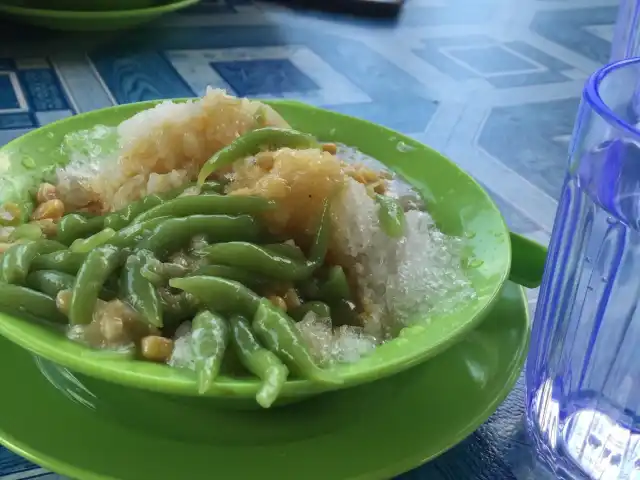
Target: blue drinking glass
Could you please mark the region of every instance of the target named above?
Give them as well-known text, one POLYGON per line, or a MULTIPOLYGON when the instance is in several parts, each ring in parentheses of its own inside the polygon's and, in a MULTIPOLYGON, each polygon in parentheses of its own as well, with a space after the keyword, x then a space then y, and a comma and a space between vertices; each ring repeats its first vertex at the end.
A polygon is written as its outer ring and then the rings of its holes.
POLYGON ((619 7, 618 14, 613 34, 611 49, 610 60, 615 61, 640 55, 640 0, 621 0, 619 7))
POLYGON ((593 74, 586 83, 573 134, 566 176, 557 212, 533 326, 530 352, 526 368, 527 418, 539 459, 560 479, 640 479, 640 116, 639 112, 640 58, 633 58, 610 64, 593 74))

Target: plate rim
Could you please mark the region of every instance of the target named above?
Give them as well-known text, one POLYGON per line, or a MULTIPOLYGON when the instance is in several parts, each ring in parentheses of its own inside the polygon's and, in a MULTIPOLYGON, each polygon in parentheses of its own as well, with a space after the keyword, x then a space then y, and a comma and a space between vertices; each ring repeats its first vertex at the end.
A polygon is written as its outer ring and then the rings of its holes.
MULTIPOLYGON (((474 432, 491 417, 512 391, 522 373, 530 344, 530 335, 532 323, 527 297, 523 287, 509 281, 504 286, 516 288, 520 301, 520 317, 523 322, 519 344, 516 350, 518 354, 503 371, 507 372, 499 390, 496 391, 492 401, 487 404, 484 409, 467 422, 466 426, 451 437, 451 441, 437 450, 426 455, 418 454, 404 458, 385 468, 353 477, 348 480, 378 480, 382 478, 391 478, 406 473, 431 461, 453 448, 474 432)), ((0 445, 35 464, 58 474, 81 480, 122 480, 116 477, 107 476, 80 468, 66 462, 58 460, 47 454, 31 448, 23 442, 8 434, 0 427, 0 445)))

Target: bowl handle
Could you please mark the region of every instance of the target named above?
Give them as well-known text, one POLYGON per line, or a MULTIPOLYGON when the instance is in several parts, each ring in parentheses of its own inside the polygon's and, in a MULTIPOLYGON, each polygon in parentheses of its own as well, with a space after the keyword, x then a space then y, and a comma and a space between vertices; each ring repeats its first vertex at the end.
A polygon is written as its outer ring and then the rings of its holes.
POLYGON ((541 285, 547 254, 547 249, 542 245, 529 239, 510 231, 510 237, 512 253, 512 259, 509 280, 522 286, 529 288, 535 288, 541 285))

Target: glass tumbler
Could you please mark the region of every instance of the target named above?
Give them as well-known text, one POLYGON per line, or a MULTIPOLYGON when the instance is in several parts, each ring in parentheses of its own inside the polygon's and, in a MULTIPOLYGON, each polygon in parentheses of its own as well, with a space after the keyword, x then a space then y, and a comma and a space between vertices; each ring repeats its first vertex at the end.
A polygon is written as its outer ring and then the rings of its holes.
POLYGON ((611 49, 610 60, 615 61, 636 56, 640 54, 640 0, 620 0, 620 3, 612 40, 611 49))
POLYGON ((585 85, 571 144, 567 171, 554 225, 534 322, 526 375, 527 418, 539 459, 561 479, 640 479, 640 117, 639 113, 640 57, 609 64, 592 75, 585 85))

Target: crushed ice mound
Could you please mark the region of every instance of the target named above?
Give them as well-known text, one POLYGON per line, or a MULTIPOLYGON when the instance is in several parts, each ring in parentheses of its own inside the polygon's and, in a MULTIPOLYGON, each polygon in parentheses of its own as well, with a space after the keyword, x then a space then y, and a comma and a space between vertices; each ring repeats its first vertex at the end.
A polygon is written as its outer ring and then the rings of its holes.
POLYGON ((315 361, 320 365, 330 365, 338 363, 353 363, 357 361, 363 356, 374 350, 378 342, 375 337, 365 333, 362 327, 343 325, 333 330, 331 319, 318 317, 315 313, 309 311, 297 326, 315 361))
POLYGON ((452 310, 475 298, 476 294, 462 267, 462 253, 463 241, 459 238, 448 236, 439 231, 432 218, 426 211, 410 210, 406 212, 406 228, 404 237, 399 240, 388 237, 381 229, 377 216, 377 206, 374 200, 368 195, 364 186, 354 181, 349 181, 340 199, 332 205, 334 233, 334 245, 341 249, 341 254, 351 258, 358 281, 359 292, 365 313, 363 325, 367 333, 379 338, 389 338, 397 326, 405 326, 413 320, 452 310))
POLYGON ((196 176, 200 168, 209 157, 243 134, 257 127, 272 126, 288 128, 287 122, 269 106, 258 101, 233 97, 218 89, 208 89, 204 97, 185 102, 164 101, 149 109, 139 112, 116 127, 101 126, 67 135, 63 143, 63 153, 69 160, 69 164, 58 172, 57 187, 63 203, 75 210, 88 209, 101 213, 116 210, 148 194, 163 192, 185 184, 196 176))
POLYGON ((195 359, 191 341, 192 323, 189 321, 181 324, 176 331, 174 335, 174 348, 171 357, 168 362, 169 365, 173 367, 195 370, 195 359))

